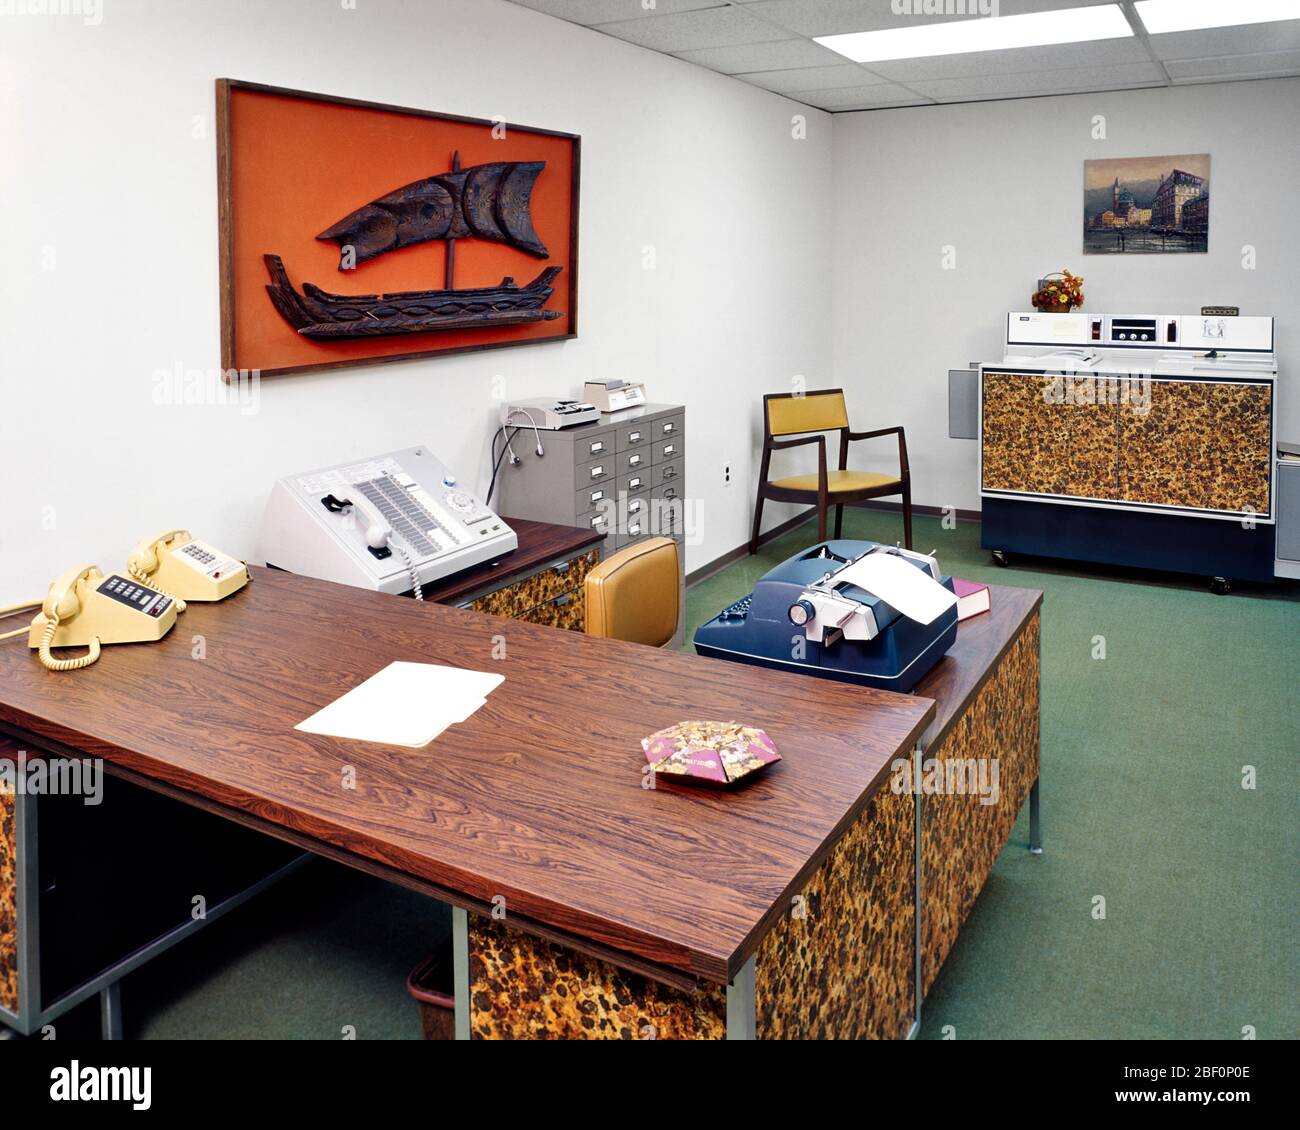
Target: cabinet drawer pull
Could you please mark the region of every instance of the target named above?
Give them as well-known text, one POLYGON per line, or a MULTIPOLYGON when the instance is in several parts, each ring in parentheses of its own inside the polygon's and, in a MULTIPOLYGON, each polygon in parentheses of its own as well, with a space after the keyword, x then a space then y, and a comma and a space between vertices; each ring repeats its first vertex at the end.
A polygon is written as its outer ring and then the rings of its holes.
POLYGON ((592 467, 590 473, 590 478, 595 479, 603 477, 605 473, 602 465, 597 465, 592 467))
POLYGON ((563 607, 569 604, 572 598, 571 595, 566 593, 561 595, 555 599, 554 604, 558 607, 563 607))
POLYGON ((570 562, 563 562, 553 567, 554 571, 559 574, 566 574, 569 570, 572 563, 570 562))
POLYGON ((597 490, 590 493, 590 501, 593 505, 605 497, 603 490, 597 490))
POLYGON ((675 488, 670 487, 665 490, 664 495, 665 498, 670 499, 676 498, 677 494, 675 488))
POLYGON ((677 474, 677 469, 671 466, 664 469, 664 478, 674 478, 677 474))
POLYGON ((638 489, 642 485, 642 481, 640 477, 635 477, 629 481, 628 488, 630 490, 638 489))
POLYGON ((629 457, 629 466, 634 467, 639 465, 641 461, 641 455, 633 455, 629 457))
POLYGON ((595 455, 604 451, 604 445, 603 441, 595 441, 590 444, 590 454, 595 455))
POLYGON ((674 433, 675 429, 675 422, 668 422, 663 425, 663 434, 668 435, 674 433))
POLYGON ((666 444, 663 449, 663 453, 665 456, 669 456, 675 453, 675 444, 666 444))
POLYGON ((635 444, 640 442, 642 438, 642 433, 639 431, 634 431, 629 433, 628 440, 629 443, 635 444))

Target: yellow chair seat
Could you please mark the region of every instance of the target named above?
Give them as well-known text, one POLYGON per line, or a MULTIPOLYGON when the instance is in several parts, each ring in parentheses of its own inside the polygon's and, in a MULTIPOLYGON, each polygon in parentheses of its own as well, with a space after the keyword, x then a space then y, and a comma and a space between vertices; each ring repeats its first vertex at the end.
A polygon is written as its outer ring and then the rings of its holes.
MULTIPOLYGON (((879 488, 891 485, 902 486, 901 480, 888 474, 847 470, 829 470, 827 476, 829 493, 833 495, 837 493, 879 488)), ((770 482, 771 486, 781 489, 810 491, 815 493, 819 488, 819 477, 816 473, 791 476, 770 482)))

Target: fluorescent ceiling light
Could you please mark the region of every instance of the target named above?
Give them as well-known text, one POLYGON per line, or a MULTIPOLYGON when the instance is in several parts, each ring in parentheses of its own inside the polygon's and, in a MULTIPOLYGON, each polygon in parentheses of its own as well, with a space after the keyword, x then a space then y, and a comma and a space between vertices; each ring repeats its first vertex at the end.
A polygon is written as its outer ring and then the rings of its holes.
POLYGON ((855 61, 863 63, 1048 45, 1133 36, 1133 31, 1119 7, 1113 4, 1093 6, 1010 16, 969 18, 912 25, 893 29, 815 37, 817 42, 855 61))
POLYGON ((1154 34, 1287 20, 1300 20, 1300 0, 1233 0, 1229 3, 1222 0, 1137 0, 1135 7, 1148 32, 1154 34))

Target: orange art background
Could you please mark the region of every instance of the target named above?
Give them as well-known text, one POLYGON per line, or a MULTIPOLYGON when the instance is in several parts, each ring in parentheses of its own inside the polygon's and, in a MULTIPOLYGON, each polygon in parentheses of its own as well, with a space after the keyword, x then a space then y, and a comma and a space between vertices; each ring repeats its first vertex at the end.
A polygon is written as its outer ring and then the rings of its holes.
POLYGON ((234 87, 230 93, 230 144, 234 354, 228 367, 266 371, 569 336, 575 329, 570 215, 575 141, 510 127, 505 139, 493 140, 490 125, 469 124, 234 87), (564 311, 559 319, 522 325, 322 342, 300 336, 274 308, 265 288, 269 280, 262 255, 279 253, 295 289, 308 281, 332 293, 360 295, 444 287, 446 242, 436 240, 394 251, 344 271, 338 271, 339 247, 335 242, 316 240, 316 234, 369 201, 411 182, 448 171, 457 148, 463 167, 498 161, 546 161, 532 193, 532 222, 550 257, 544 261, 503 244, 468 238, 456 242, 455 285, 458 289, 496 285, 511 275, 522 288, 550 264, 564 266, 545 309, 564 311))

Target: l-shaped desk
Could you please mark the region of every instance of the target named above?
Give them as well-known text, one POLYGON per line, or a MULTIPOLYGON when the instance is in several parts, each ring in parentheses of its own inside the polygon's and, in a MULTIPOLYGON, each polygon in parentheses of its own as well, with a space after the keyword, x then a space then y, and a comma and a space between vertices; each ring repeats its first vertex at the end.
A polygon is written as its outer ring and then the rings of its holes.
MULTIPOLYGON (((110 819, 118 780, 221 826, 246 829, 425 893, 453 906, 458 1036, 659 1038, 906 1037, 1026 798, 1031 798, 1036 842, 1039 748, 1039 592, 994 586, 991 612, 962 623, 955 646, 911 697, 645 647, 255 568, 251 585, 218 605, 191 604, 169 636, 156 644, 107 647, 97 665, 75 673, 51 674, 19 644, 0 645, 0 756, 103 758, 108 777, 104 807, 110 819), (419 751, 305 734, 293 726, 396 659, 501 671, 506 679, 478 712, 419 751), (769 731, 785 758, 736 792, 645 783, 641 737, 687 718, 736 719, 769 731), (969 793, 890 787, 898 762, 957 766, 998 760, 1000 793, 993 805, 969 793)), ((51 998, 41 991, 38 945, 22 936, 21 902, 37 898, 35 853, 50 850, 34 833, 40 797, 0 794, 0 1019, 25 1028, 51 998)), ((169 898, 190 900, 194 882, 171 874, 169 898)), ((272 862, 267 881, 292 863, 295 850, 272 862)))

